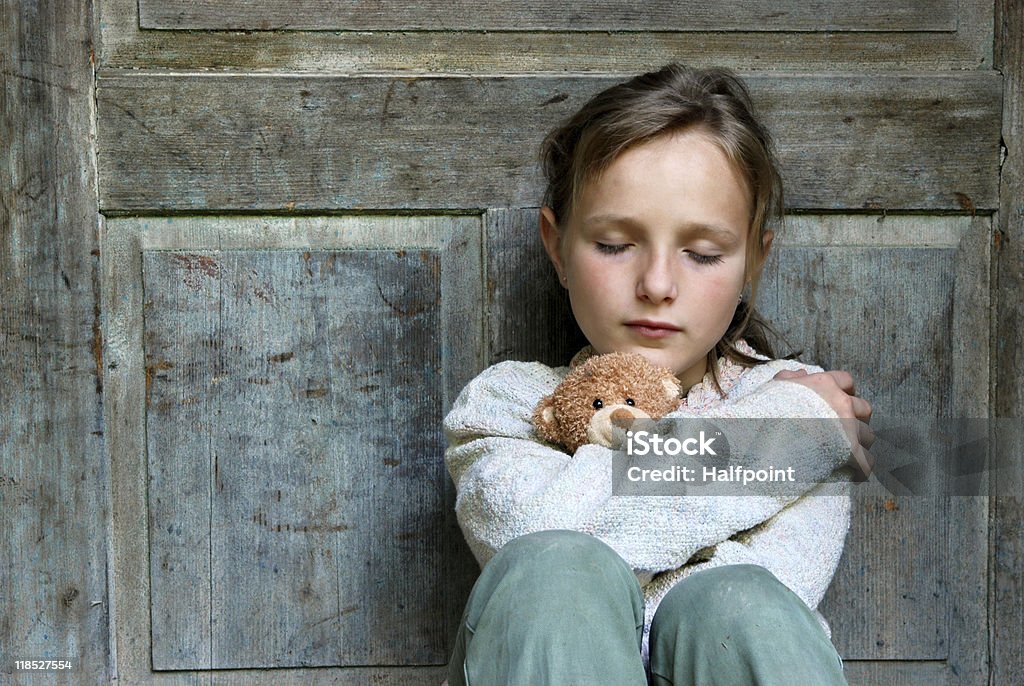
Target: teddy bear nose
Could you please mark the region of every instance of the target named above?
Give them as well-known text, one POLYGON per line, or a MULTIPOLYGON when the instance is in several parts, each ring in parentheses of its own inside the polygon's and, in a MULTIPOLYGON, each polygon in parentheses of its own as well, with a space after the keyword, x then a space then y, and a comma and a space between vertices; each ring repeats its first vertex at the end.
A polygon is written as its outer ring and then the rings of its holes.
POLYGON ((633 420, 636 418, 634 414, 625 409, 620 408, 613 411, 610 417, 610 421, 614 425, 624 429, 629 427, 633 420))

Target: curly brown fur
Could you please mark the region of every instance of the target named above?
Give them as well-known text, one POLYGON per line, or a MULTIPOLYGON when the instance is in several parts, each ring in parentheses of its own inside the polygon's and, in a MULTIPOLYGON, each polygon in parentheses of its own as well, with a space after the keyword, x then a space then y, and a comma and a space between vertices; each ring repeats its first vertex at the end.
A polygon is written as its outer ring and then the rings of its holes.
POLYGON ((542 399, 532 415, 538 434, 546 440, 563 445, 572 454, 579 446, 589 442, 610 445, 612 427, 615 423, 635 418, 660 418, 680 405, 680 383, 669 369, 655 366, 640 354, 616 352, 592 357, 572 370, 551 394, 542 399))

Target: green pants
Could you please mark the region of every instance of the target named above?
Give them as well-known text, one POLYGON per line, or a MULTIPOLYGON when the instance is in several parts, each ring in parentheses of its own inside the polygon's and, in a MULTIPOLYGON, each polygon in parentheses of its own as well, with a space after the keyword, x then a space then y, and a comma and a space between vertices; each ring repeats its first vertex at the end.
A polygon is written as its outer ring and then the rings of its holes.
POLYGON ((644 617, 644 600, 638 581, 627 564, 610 547, 594 537, 572 531, 550 530, 522 536, 510 542, 487 564, 473 588, 460 625, 449 670, 449 686, 647 686, 739 686, 846 685, 840 658, 814 615, 799 598, 764 568, 752 565, 732 565, 696 572, 672 588, 662 601, 653 620, 650 637, 650 682, 640 654, 644 617))

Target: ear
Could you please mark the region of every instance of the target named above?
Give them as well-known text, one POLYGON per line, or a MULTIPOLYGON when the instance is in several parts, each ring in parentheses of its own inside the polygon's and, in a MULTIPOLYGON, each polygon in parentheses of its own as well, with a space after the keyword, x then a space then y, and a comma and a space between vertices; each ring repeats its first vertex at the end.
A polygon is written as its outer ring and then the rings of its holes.
POLYGON ((760 273, 769 254, 774 237, 774 232, 770 230, 765 230, 762 239, 762 249, 759 262, 756 266, 756 273, 760 273))
POLYGON ((762 249, 759 255, 752 258, 746 266, 744 277, 745 281, 741 292, 751 285, 754 279, 759 279, 763 268, 767 260, 774 237, 774 232, 766 229, 763 234, 762 239, 762 249))
POLYGON ((540 437, 550 442, 554 443, 561 444, 561 440, 558 434, 558 423, 554 411, 554 395, 544 396, 533 412, 533 422, 537 432, 540 437))
POLYGON ((559 282, 564 286, 563 278, 564 274, 561 253, 561 234, 557 224, 554 212, 549 206, 541 207, 539 218, 539 227, 540 235, 546 251, 558 275, 559 282))

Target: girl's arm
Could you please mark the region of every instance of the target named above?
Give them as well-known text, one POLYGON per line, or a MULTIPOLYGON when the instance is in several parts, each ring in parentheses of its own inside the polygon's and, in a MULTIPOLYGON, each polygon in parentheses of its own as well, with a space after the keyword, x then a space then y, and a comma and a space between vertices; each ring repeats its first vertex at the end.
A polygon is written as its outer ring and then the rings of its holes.
MULTIPOLYGON (((795 500, 796 496, 664 496, 632 497, 611 495, 612 450, 588 444, 571 456, 535 439, 531 418, 533 408, 562 378, 543 364, 506 362, 487 369, 463 390, 445 421, 450 445, 445 458, 457 488, 456 512, 466 538, 481 566, 510 539, 538 530, 565 528, 595 535, 613 547, 635 569, 658 571, 679 568, 699 549, 726 541, 731 535, 764 522, 795 500)), ((778 381, 767 383, 743 398, 701 411, 701 418, 749 416, 771 417, 834 416, 824 401, 800 384, 778 381)), ((850 447, 837 421, 835 426, 818 434, 785 435, 793 465, 799 465, 805 481, 821 481, 848 460, 850 447)), ((748 464, 756 463, 756 456, 742 456, 748 464)), ((673 416, 698 416, 684 411, 673 416)))
POLYGON ((732 564, 755 564, 769 570, 812 609, 816 608, 826 593, 842 555, 851 517, 851 501, 849 493, 848 469, 836 474, 838 480, 821 484, 752 530, 738 534, 714 547, 709 559, 661 574, 652 581, 651 593, 659 598, 670 588, 694 571, 732 564))
MULTIPOLYGON (((816 611, 830 584, 841 558, 850 521, 851 504, 848 482, 833 482, 820 485, 748 533, 744 533, 716 545, 709 559, 659 574, 644 589, 646 605, 644 633, 646 645, 651 623, 660 602, 673 587, 694 572, 731 564, 753 564, 766 568, 801 599, 810 608, 816 611)), ((816 612, 824 630, 830 634, 831 630, 825 618, 816 612)), ((846 480, 849 470, 844 470, 836 477, 846 480)))

